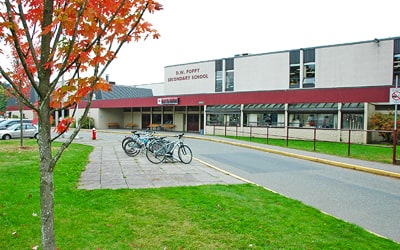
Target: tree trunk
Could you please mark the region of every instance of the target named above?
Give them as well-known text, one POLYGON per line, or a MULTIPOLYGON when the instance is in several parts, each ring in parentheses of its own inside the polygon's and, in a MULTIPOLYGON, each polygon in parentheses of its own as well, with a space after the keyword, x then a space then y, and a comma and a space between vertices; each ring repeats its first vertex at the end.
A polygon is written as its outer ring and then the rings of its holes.
POLYGON ((54 167, 55 164, 52 158, 51 138, 50 109, 47 107, 43 109, 43 113, 39 115, 39 138, 38 142, 39 146, 40 166, 40 187, 41 225, 42 245, 42 249, 47 250, 55 250, 56 248, 54 224, 54 181, 53 177, 54 167))
POLYGON ((49 170, 49 162, 41 162, 40 167, 40 190, 41 196, 40 194, 41 208, 41 226, 42 244, 42 248, 46 250, 55 250, 55 241, 54 218, 54 192, 53 171, 49 170))
POLYGON ((24 135, 23 122, 23 105, 21 101, 21 99, 20 101, 18 97, 19 110, 20 120, 20 129, 21 127, 20 134, 20 147, 22 148, 24 145, 24 140, 23 133, 24 135))

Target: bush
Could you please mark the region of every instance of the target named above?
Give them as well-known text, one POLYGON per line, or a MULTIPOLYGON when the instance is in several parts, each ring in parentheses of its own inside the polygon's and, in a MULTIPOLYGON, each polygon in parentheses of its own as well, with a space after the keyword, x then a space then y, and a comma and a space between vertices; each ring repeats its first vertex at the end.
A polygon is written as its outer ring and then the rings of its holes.
MULTIPOLYGON (((389 112, 389 114, 376 113, 371 116, 370 121, 370 129, 376 130, 389 131, 393 131, 394 129, 394 116, 393 112, 389 112)), ((384 140, 388 142, 393 142, 393 133, 382 132, 378 134, 385 139, 384 140)), ((400 130, 400 122, 398 119, 397 121, 397 138, 399 138, 400 130)))
MULTIPOLYGON (((94 118, 87 116, 89 117, 85 117, 87 118, 85 119, 80 118, 78 122, 79 122, 80 125, 81 123, 81 128, 90 129, 95 127, 94 120, 94 118)), ((74 121, 71 125, 70 127, 73 128, 77 127, 76 126, 76 121, 74 121)))

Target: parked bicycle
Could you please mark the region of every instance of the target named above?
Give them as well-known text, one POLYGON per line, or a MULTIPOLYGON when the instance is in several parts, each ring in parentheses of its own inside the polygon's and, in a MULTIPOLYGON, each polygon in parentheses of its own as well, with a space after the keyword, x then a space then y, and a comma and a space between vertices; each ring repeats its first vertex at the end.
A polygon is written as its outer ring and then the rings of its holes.
POLYGON ((148 146, 146 150, 146 156, 149 161, 156 164, 163 162, 167 160, 176 160, 180 161, 185 164, 189 164, 192 160, 192 152, 190 147, 183 142, 183 137, 184 133, 181 133, 176 136, 178 139, 171 141, 165 138, 155 141, 148 146))
POLYGON ((125 153, 129 156, 133 157, 144 151, 149 144, 156 139, 158 138, 155 136, 153 131, 139 132, 141 131, 131 131, 133 135, 124 138, 122 142, 122 147, 125 153))

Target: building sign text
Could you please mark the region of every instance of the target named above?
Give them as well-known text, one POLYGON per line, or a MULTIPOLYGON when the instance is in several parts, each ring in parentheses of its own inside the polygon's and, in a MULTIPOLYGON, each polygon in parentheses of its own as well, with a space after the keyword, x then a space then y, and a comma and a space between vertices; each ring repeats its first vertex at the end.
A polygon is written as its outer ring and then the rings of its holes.
POLYGON ((170 82, 180 81, 193 80, 205 79, 208 78, 208 74, 206 73, 202 73, 200 69, 201 68, 190 68, 192 69, 180 70, 175 71, 175 76, 171 77, 168 78, 167 81, 170 82))

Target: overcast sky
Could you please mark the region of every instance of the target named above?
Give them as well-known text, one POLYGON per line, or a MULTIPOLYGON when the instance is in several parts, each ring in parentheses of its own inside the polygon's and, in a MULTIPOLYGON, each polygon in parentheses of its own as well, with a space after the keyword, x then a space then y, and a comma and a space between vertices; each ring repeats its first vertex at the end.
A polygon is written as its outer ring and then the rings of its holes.
POLYGON ((144 42, 127 44, 107 72, 111 81, 121 85, 135 85, 164 82, 164 66, 166 66, 231 57, 236 54, 247 53, 253 54, 353 42, 400 36, 400 0, 365 1, 359 0, 282 0, 275 1, 265 0, 159 0, 164 6, 164 10, 155 14, 145 16, 161 34, 160 39, 156 40, 149 39, 144 42))

